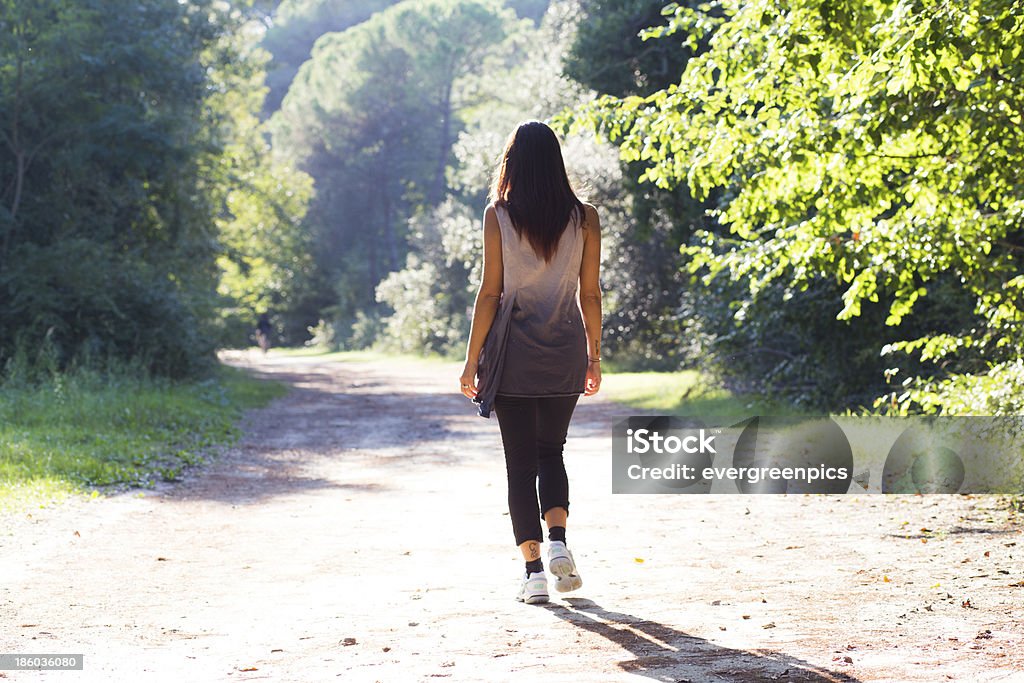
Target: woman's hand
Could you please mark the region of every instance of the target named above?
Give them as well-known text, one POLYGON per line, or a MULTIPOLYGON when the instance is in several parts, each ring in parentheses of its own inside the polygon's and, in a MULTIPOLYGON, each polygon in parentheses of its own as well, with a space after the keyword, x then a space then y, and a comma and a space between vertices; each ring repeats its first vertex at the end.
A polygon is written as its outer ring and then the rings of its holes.
POLYGON ((460 380, 460 385, 461 391, 466 397, 471 399, 475 398, 477 394, 476 377, 478 366, 476 362, 471 361, 467 361, 464 367, 460 380))
POLYGON ((601 382, 601 370, 600 361, 592 361, 588 360, 588 365, 586 373, 585 388, 584 396, 591 396, 595 394, 599 391, 601 382))

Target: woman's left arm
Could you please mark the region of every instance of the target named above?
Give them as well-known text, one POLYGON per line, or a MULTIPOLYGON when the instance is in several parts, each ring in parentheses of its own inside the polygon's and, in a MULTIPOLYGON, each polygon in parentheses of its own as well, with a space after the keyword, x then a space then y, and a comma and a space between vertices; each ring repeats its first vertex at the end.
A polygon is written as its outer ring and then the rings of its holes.
POLYGON ((483 275, 474 305, 470 337, 467 348, 465 367, 460 378, 461 392, 469 398, 474 398, 477 394, 476 377, 479 356, 487 334, 494 320, 503 289, 503 265, 501 247, 501 236, 496 213, 493 205, 489 205, 485 211, 483 220, 484 240, 483 275))

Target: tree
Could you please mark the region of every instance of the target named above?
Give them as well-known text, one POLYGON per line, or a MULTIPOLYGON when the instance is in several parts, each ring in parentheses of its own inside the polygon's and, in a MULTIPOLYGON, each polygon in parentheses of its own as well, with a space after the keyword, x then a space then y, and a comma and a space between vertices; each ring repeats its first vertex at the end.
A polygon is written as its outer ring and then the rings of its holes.
POLYGON ((407 257, 404 269, 390 274, 379 284, 376 291, 378 299, 394 311, 386 320, 386 344, 397 351, 420 353, 425 351, 453 355, 462 350, 475 291, 474 283, 479 283, 481 272, 482 235, 478 224, 479 218, 465 206, 451 199, 412 218, 410 222, 411 250, 407 257))
POLYGON ((705 281, 721 272, 749 283, 745 306, 779 282, 784 300, 826 278, 842 285, 841 320, 854 320, 869 301, 885 303, 887 326, 897 326, 937 289, 959 288, 974 300, 973 315, 887 346, 885 351, 920 352, 921 361, 937 363, 890 398, 902 409, 1000 411, 1007 405, 987 402, 977 389, 1000 380, 1020 382, 1022 299, 1022 143, 1021 38, 1024 22, 1015 2, 924 3, 798 1, 782 7, 764 0, 746 3, 723 0, 706 13, 673 4, 671 27, 657 35, 686 31, 690 46, 707 39, 710 49, 689 61, 679 83, 645 97, 605 98, 581 117, 622 142, 623 157, 647 164, 644 179, 666 188, 685 182, 698 197, 716 190, 724 192, 717 218, 732 234, 703 233, 701 244, 686 249, 694 270, 704 269, 705 281), (987 359, 988 369, 977 369, 978 358, 987 359))
POLYGON ((262 62, 246 49, 244 32, 250 17, 247 3, 162 0, 103 2, 96 0, 43 0, 31 3, 0 1, 0 268, 0 362, 21 351, 46 353, 61 365, 92 359, 139 360, 153 372, 181 377, 211 367, 217 339, 219 255, 253 239, 242 222, 264 220, 264 233, 284 237, 280 229, 301 211, 301 194, 287 202, 288 222, 274 219, 279 198, 303 184, 279 168, 269 169, 267 150, 253 126, 261 95, 262 62))
POLYGON ((274 56, 266 74, 266 82, 269 88, 263 110, 266 118, 277 111, 301 65, 309 59, 314 44, 322 35, 342 31, 365 21, 376 13, 395 3, 399 0, 282 0, 274 13, 261 45, 274 56))
POLYGON ((191 373, 212 357, 212 343, 202 331, 213 303, 215 242, 209 231, 210 205, 195 172, 207 150, 201 127, 205 90, 203 51, 217 39, 222 15, 207 3, 182 4, 168 0, 113 4, 89 0, 42 0, 36 3, 3 2, 0 38, 0 233, 0 295, 6 303, 0 310, 0 356, 7 357, 19 346, 28 349, 50 348, 62 364, 81 354, 143 358, 153 370, 170 374, 191 373))
MULTIPOLYGON (((629 221, 616 250, 616 258, 610 265, 615 271, 617 305, 606 316, 605 350, 624 367, 671 369, 684 365, 694 365, 700 356, 693 345, 685 344, 682 338, 691 336, 684 330, 683 301, 692 297, 685 279, 678 274, 684 263, 677 247, 702 225, 703 213, 710 203, 694 200, 685 186, 662 188, 637 181, 646 169, 641 163, 622 161, 621 189, 628 198, 629 221)), ((675 40, 645 41, 639 35, 643 29, 665 21, 661 14, 663 0, 581 0, 573 39, 563 61, 564 74, 600 95, 620 97, 649 94, 674 83, 694 51, 675 40)))
POLYGON ((662 14, 663 0, 580 0, 578 24, 571 46, 564 59, 564 68, 567 76, 602 94, 624 97, 630 95, 646 95, 676 83, 680 73, 694 50, 673 40, 645 41, 641 36, 641 31, 666 22, 662 14))
MULTIPOLYGON (((469 326, 468 313, 480 281, 482 252, 480 223, 496 158, 509 132, 522 120, 550 118, 555 113, 588 100, 592 94, 562 74, 563 53, 571 39, 574 24, 571 9, 563 2, 551 7, 539 26, 524 25, 509 33, 507 49, 495 52, 478 74, 467 79, 463 100, 473 104, 458 114, 465 124, 455 143, 456 164, 450 170, 450 197, 437 208, 417 214, 410 222, 410 250, 403 270, 389 275, 377 288, 377 298, 391 309, 385 320, 386 343, 403 350, 427 349, 452 355, 464 352, 469 326)), ((622 251, 629 248, 622 239, 632 222, 622 194, 622 176, 615 147, 598 144, 592 135, 584 134, 563 139, 562 151, 568 171, 582 197, 599 205, 602 223, 603 278, 607 286, 605 302, 606 320, 613 320, 633 300, 625 293, 622 251)))
POLYGON ((267 89, 263 84, 269 54, 255 46, 250 27, 257 21, 255 17, 241 24, 237 30, 222 35, 216 49, 220 57, 207 59, 221 67, 210 71, 209 109, 218 113, 218 130, 223 131, 219 154, 211 156, 200 172, 209 188, 216 208, 215 221, 221 249, 216 261, 221 273, 217 290, 221 297, 219 342, 240 347, 248 344, 257 314, 270 311, 280 326, 279 342, 295 342, 296 327, 304 340, 304 315, 313 272, 312 245, 303 220, 312 195, 312 177, 296 170, 272 152, 264 127, 258 119, 267 89))
POLYGON ((316 179, 317 197, 309 213, 322 281, 334 285, 323 297, 325 304, 334 299, 329 315, 343 328, 354 323, 358 313, 377 308, 375 288, 388 272, 400 270, 406 255, 405 233, 407 221, 419 206, 435 204, 446 195, 446 172, 458 127, 459 82, 479 69, 486 53, 502 43, 506 27, 516 19, 495 0, 434 0, 400 3, 343 32, 325 35, 315 45, 312 59, 301 68, 279 112, 271 120, 275 148, 299 162, 316 179))

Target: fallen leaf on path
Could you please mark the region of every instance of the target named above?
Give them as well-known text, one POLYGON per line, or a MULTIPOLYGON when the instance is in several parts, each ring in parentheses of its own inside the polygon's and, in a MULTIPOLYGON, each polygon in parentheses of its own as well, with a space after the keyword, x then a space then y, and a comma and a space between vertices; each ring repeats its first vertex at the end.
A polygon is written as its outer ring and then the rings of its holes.
POLYGON ((258 670, 255 666, 252 666, 248 667, 241 667, 237 669, 238 671, 243 672, 257 671, 258 670))
POLYGON ((961 606, 961 607, 966 608, 972 608, 973 606, 970 599, 969 598, 966 600, 962 601, 961 606))
POLYGON ((978 634, 974 639, 989 639, 993 638, 991 630, 987 629, 978 634))
POLYGON ((1024 580, 1015 583, 1009 584, 1009 587, 1024 587, 1024 580))
POLYGON ((985 551, 984 553, 984 557, 990 557, 990 551, 985 551))
POLYGON ((787 550, 803 548, 803 546, 791 545, 793 546, 788 546, 783 549, 787 550))
POLYGON ((75 531, 74 531, 73 535, 77 537, 81 537, 81 535, 77 530, 75 531))
POLYGON ((157 556, 156 561, 168 561, 168 558, 164 557, 158 557, 157 556))
POLYGON ((890 578, 886 575, 883 575, 883 582, 887 583, 891 582, 890 578))
POLYGON ((639 563, 640 564, 644 563, 644 559, 643 558, 635 557, 634 560, 635 563, 639 563))
POLYGON ((271 650, 271 653, 280 652, 281 652, 285 651, 281 648, 276 648, 271 650))
POLYGON ((386 646, 382 648, 383 653, 384 652, 388 652, 392 649, 391 648, 386 646))
POLYGON ((751 618, 750 615, 742 615, 742 619, 747 620, 751 618))
POLYGON ((344 646, 351 646, 357 644, 356 638, 352 637, 345 637, 340 643, 344 646))
POLYGON ((413 627, 418 626, 419 624, 419 622, 411 621, 409 623, 408 621, 408 626, 413 627))
POLYGON ((764 629, 776 628, 776 624, 774 622, 770 622, 761 626, 764 629))

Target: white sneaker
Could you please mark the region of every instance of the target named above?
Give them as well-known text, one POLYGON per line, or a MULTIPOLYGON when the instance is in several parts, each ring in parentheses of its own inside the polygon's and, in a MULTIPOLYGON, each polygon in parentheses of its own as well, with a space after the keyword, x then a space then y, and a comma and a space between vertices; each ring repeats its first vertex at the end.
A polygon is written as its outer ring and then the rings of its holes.
POLYGON ((555 589, 559 592, 569 592, 579 589, 582 585, 582 580, 577 571, 572 554, 563 542, 553 541, 549 543, 548 562, 548 567, 551 573, 556 576, 555 589))
POLYGON ((530 604, 546 603, 549 599, 547 579, 545 574, 542 570, 541 572, 536 572, 524 573, 524 575, 519 593, 516 597, 517 601, 524 602, 530 604))

